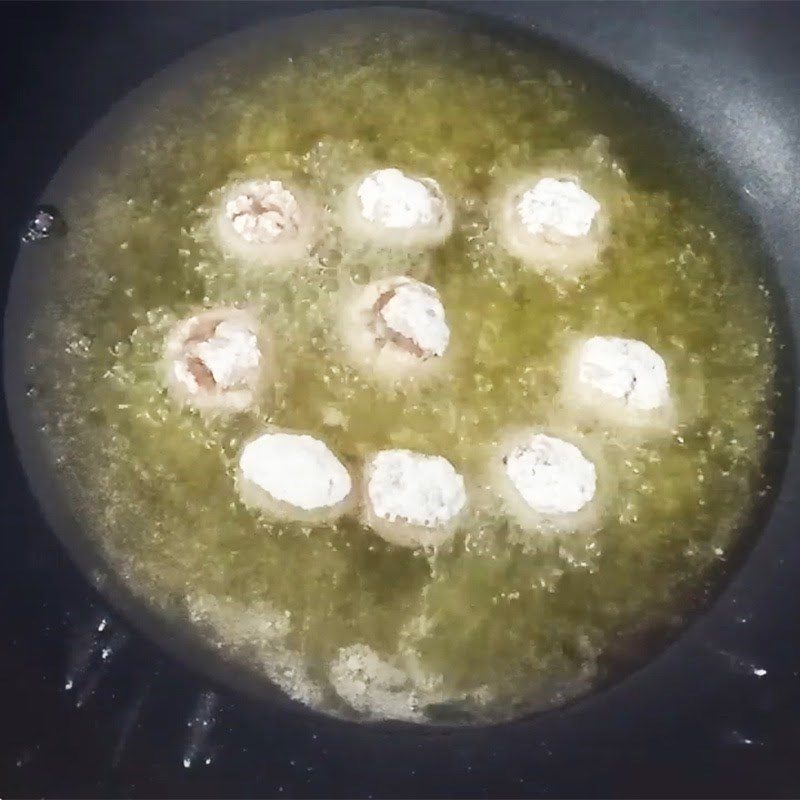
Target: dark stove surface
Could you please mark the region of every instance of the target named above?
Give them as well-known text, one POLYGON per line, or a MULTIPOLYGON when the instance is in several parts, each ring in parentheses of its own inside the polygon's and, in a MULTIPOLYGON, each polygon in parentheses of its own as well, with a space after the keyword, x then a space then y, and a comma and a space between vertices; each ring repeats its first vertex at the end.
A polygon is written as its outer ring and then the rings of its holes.
MULTIPOLYGON (((0 547, 0 796, 92 797, 107 796, 467 797, 564 796, 794 796, 800 793, 800 587, 800 536, 767 536, 760 542, 742 573, 707 616, 650 666, 619 685, 559 713, 492 728, 446 732, 384 732, 284 709, 255 706, 181 667, 128 627, 86 582, 42 522, 14 458, 6 424, 1 427, 3 518, 0 547)), ((0 253, 5 285, 24 218, 61 158, 94 119, 119 96, 187 49, 257 18, 287 11, 288 4, 30 4, 0 5, 0 79, 4 116, 0 131, 3 184, 0 253)), ((520 16, 593 51, 633 65, 651 63, 642 54, 651 48, 653 65, 639 69, 639 79, 655 88, 671 71, 677 87, 688 69, 673 41, 708 54, 718 47, 720 76, 740 50, 748 68, 764 69, 762 77, 742 73, 734 79, 772 82, 774 101, 799 103, 800 59, 793 50, 800 34, 800 5, 497 4, 490 11, 520 16)), ((707 120, 716 113, 710 92, 707 120)), ((782 131, 799 135, 800 125, 782 131)))

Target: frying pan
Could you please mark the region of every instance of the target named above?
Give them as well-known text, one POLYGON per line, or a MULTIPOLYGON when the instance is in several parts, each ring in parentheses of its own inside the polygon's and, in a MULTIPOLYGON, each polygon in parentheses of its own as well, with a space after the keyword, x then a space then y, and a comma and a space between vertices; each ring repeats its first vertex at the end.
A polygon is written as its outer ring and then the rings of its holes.
MULTIPOLYGON (((252 699, 227 689, 225 669, 197 658, 182 663, 190 643, 172 639, 117 589, 88 554, 73 552, 80 569, 67 559, 27 488, 17 453, 5 424, 2 431, 6 525, 2 540, 2 672, 7 721, 0 738, 0 792, 6 794, 476 796, 733 794, 792 793, 800 788, 792 759, 800 729, 800 588, 799 472, 798 433, 795 415, 800 289, 800 56, 794 52, 800 29, 800 6, 786 4, 703 5, 451 3, 443 11, 481 16, 483 26, 502 35, 535 35, 558 43, 623 76, 669 109, 662 122, 689 130, 693 158, 707 162, 735 206, 738 221, 759 231, 783 336, 779 378, 784 398, 771 465, 780 482, 753 522, 759 533, 727 588, 703 614, 664 652, 621 682, 560 711, 488 728, 437 730, 352 725, 285 707, 277 696, 252 699), (103 671, 80 667, 82 642, 91 628, 113 666, 103 671), (89 684, 79 708, 64 692, 73 674, 89 684), (200 734, 212 727, 211 743, 200 734)), ((316 10, 321 3, 13 6, 5 10, 3 172, 2 264, 5 293, 18 247, 19 232, 61 159, 108 106, 168 63, 204 41, 257 20, 316 10)), ((8 306, 4 336, 14 338, 17 310, 8 306)))

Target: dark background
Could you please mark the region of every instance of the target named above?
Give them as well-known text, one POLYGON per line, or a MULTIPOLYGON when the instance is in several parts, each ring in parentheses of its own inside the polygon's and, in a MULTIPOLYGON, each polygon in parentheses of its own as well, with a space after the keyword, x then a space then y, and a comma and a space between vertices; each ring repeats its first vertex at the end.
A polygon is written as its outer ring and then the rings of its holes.
MULTIPOLYGON (((620 685, 556 714, 493 728, 458 732, 390 733, 339 723, 301 712, 254 706, 195 675, 160 653, 113 615, 44 527, 13 456, 5 418, 0 426, 2 529, 0 533, 0 796, 487 796, 797 796, 800 792, 800 524, 789 514, 780 533, 760 540, 746 567, 713 609, 655 662, 620 685)), ((190 47, 268 14, 285 12, 290 4, 68 4, 0 4, 0 265, 4 294, 22 223, 64 154, 116 99, 190 47)), ((759 162, 759 153, 742 158, 749 142, 737 137, 737 108, 719 87, 735 86, 738 100, 783 109, 785 127, 760 131, 758 144, 798 155, 800 4, 518 4, 498 3, 491 10, 526 18, 602 58, 617 57, 642 83, 691 110, 701 131, 719 129, 718 155, 752 171, 752 190, 763 211, 782 197, 762 186, 772 173, 759 162)), ((800 174, 782 163, 795 194, 800 174)), ((307 10, 326 4, 302 3, 307 10)), ((470 10, 489 11, 478 2, 470 10)))

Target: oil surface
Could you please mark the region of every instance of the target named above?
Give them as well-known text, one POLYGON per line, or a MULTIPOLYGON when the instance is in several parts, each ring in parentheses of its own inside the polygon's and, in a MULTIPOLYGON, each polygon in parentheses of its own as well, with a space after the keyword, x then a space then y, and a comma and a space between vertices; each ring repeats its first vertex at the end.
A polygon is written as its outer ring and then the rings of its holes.
POLYGON ((702 593, 714 564, 724 560, 765 481, 762 471, 773 418, 774 331, 768 296, 737 234, 681 184, 633 116, 610 111, 608 87, 548 50, 519 49, 422 13, 417 24, 388 16, 370 27, 347 18, 334 34, 240 35, 142 93, 122 132, 92 150, 62 203, 70 234, 47 247, 40 303, 34 309, 25 358, 31 408, 49 453, 90 536, 134 591, 180 626, 192 625, 228 654, 268 677, 293 697, 331 713, 414 720, 495 719, 562 701, 605 679, 604 664, 636 634, 680 621, 687 594, 702 593), (354 469, 376 448, 401 447, 444 454, 479 491, 489 447, 509 425, 555 425, 584 431, 602 451, 608 487, 602 526, 590 535, 522 534, 491 501, 474 503, 465 531, 437 554, 391 547, 352 519, 317 527, 270 523, 240 506, 232 477, 240 444, 267 424, 316 432, 354 469), (247 305, 267 320, 275 341, 276 382, 262 414, 214 422, 175 408, 163 388, 159 368, 165 333, 196 307, 247 305), (440 293, 451 325, 454 357, 447 381, 389 391, 353 369, 344 357, 335 324, 340 292, 368 279, 399 272, 424 276, 440 293), (567 164, 594 184, 611 212, 612 240, 598 267, 579 282, 560 283, 525 270, 499 246, 489 207, 496 189, 515 176, 549 163, 567 164), (571 335, 618 335, 644 339, 665 358, 680 413, 674 430, 642 441, 608 426, 581 427, 558 402, 562 363, 571 335), (320 203, 323 235, 306 260, 287 271, 265 272, 224 257, 208 231, 219 193, 239 178, 260 175, 290 180, 320 203), (442 247, 424 255, 394 254, 356 244, 341 231, 335 201, 354 176, 385 165, 435 177, 456 206, 455 233, 442 247))

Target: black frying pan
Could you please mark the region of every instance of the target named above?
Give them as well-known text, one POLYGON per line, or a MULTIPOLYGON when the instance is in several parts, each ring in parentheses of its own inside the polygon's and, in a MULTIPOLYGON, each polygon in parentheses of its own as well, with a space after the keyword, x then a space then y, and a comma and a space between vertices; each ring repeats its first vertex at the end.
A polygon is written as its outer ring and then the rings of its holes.
MULTIPOLYGON (((284 707, 276 697, 255 704, 224 688, 225 670, 194 659, 202 674, 162 654, 163 648, 185 656, 185 643, 164 640, 163 632, 108 583, 87 555, 77 554, 84 573, 67 561, 28 493, 7 429, 3 427, 4 490, 8 495, 0 564, 2 671, 9 724, 0 735, 0 794, 101 794, 472 795, 774 793, 800 789, 792 764, 800 713, 800 588, 795 589, 800 568, 797 430, 794 416, 800 263, 800 59, 793 49, 800 33, 800 5, 494 4, 450 5, 452 12, 487 15, 483 24, 503 35, 534 31, 589 55, 663 100, 676 118, 664 117, 665 130, 677 120, 694 132, 692 157, 705 160, 729 192, 743 225, 755 225, 763 238, 767 270, 776 287, 785 343, 781 373, 785 396, 772 467, 784 476, 782 487, 755 519, 759 539, 726 592, 664 654, 626 680, 563 711, 491 728, 449 731, 355 726, 284 707), (84 577, 86 570, 135 622, 161 643, 156 648, 112 614, 84 577), (72 674, 84 683, 79 710, 63 689, 72 674), (81 655, 95 648, 113 666, 81 667, 81 655)), ((195 45, 256 19, 298 11, 297 5, 265 4, 11 6, 0 9, 6 20, 3 51, 7 117, 2 135, 4 172, 2 250, 5 289, 23 223, 62 157, 99 115, 137 84, 195 45)), ((8 309, 6 336, 14 336, 14 308, 8 309)))

